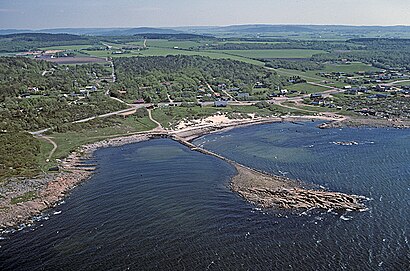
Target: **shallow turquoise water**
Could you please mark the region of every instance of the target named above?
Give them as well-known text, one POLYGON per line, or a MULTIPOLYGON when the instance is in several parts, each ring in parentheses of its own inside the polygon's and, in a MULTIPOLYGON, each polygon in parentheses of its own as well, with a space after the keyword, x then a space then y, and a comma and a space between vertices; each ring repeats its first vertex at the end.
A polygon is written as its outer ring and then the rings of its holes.
POLYGON ((197 139, 195 143, 242 163, 262 170, 302 180, 309 185, 320 185, 332 190, 363 195, 374 199, 366 203, 370 211, 359 213, 336 213, 324 211, 290 212, 260 209, 244 201, 228 189, 229 180, 235 173, 234 169, 223 161, 192 151, 171 140, 162 139, 114 148, 102 149, 96 152, 95 161, 98 165, 98 170, 91 180, 76 188, 63 204, 49 212, 49 219, 38 222, 35 226, 11 235, 0 241, 0 270, 274 270, 405 270, 410 267, 409 245, 410 215, 410 134, 409 130, 383 129, 340 129, 322 130, 315 128, 316 123, 295 124, 279 123, 235 129, 228 132, 210 135, 197 139), (332 142, 356 140, 359 145, 341 146, 332 142), (53 215, 56 211, 62 214, 53 215))

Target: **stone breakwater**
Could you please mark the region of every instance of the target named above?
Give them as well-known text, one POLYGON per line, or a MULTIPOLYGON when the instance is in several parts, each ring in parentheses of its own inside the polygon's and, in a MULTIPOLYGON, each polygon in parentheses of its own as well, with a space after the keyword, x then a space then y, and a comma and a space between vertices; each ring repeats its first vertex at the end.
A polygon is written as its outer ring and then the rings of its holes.
POLYGON ((307 189, 303 188, 301 184, 293 180, 286 178, 272 175, 250 168, 217 154, 199 147, 185 140, 179 136, 174 136, 173 139, 190 148, 191 150, 200 152, 204 154, 213 156, 231 164, 236 168, 237 173, 233 178, 231 182, 231 189, 236 192, 248 201, 265 208, 298 209, 314 209, 363 211, 367 209, 364 203, 366 197, 335 192, 307 189))

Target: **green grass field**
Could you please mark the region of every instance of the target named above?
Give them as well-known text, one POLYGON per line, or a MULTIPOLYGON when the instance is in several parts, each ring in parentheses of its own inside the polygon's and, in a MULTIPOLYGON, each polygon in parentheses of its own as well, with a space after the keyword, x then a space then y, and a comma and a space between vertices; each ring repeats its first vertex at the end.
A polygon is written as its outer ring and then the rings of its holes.
POLYGON ((93 45, 69 45, 67 46, 58 46, 46 47, 40 49, 42 50, 74 50, 79 50, 89 48, 93 45))
POLYGON ((325 51, 317 50, 292 49, 274 49, 272 50, 221 50, 222 53, 233 55, 249 58, 259 59, 278 58, 309 58, 315 54, 326 53, 325 51))
POLYGON ((307 94, 321 92, 325 91, 331 88, 320 87, 322 86, 317 86, 305 83, 301 83, 297 84, 291 85, 285 87, 289 90, 294 90, 299 92, 303 92, 307 94))
POLYGON ((99 141, 103 140, 107 138, 135 133, 150 130, 156 127, 155 123, 151 122, 148 117, 138 118, 131 116, 124 119, 116 118, 120 120, 120 124, 111 127, 99 128, 93 128, 87 129, 80 131, 75 131, 63 133, 54 133, 49 136, 57 143, 58 147, 54 154, 53 158, 60 158, 65 157, 71 152, 77 148, 82 145, 99 141))
POLYGON ((150 47, 155 47, 172 48, 177 47, 181 49, 188 49, 192 47, 198 47, 202 45, 207 44, 207 42, 191 41, 172 41, 166 40, 147 40, 147 46, 150 47))
POLYGON ((334 64, 330 64, 326 65, 323 71, 324 72, 337 72, 352 73, 359 72, 364 71, 362 72, 375 71, 380 71, 380 69, 373 67, 373 66, 362 63, 350 63, 348 64, 337 64, 339 65, 334 64))
MULTIPOLYGON (((279 68, 281 69, 273 69, 279 74, 286 76, 299 76, 304 79, 308 81, 316 82, 320 82, 326 79, 316 74, 319 71, 309 71, 305 72, 297 70, 293 70, 285 69, 279 68)), ((327 80, 330 81, 332 80, 327 80)))
POLYGON ((205 51, 195 51, 183 50, 168 48, 150 47, 149 49, 140 51, 132 51, 131 53, 123 54, 112 54, 107 51, 84 51, 91 56, 100 57, 141 57, 156 56, 179 55, 195 55, 209 57, 215 59, 230 59, 244 62, 260 66, 264 65, 263 62, 251 59, 233 55, 228 55, 217 51, 213 52, 205 51))

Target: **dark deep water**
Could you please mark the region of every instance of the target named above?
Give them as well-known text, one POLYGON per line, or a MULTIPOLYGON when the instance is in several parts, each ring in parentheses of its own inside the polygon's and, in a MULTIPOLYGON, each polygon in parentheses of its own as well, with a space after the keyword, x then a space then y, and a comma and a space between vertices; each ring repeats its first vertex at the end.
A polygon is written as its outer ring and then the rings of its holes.
POLYGON ((410 270, 410 247, 408 242, 410 231, 410 130, 382 129, 340 129, 322 130, 315 128, 316 122, 299 125, 289 122, 241 128, 197 139, 195 143, 242 163, 256 168, 323 186, 332 190, 363 195, 373 199, 367 203, 370 211, 358 213, 336 213, 324 211, 290 212, 259 209, 247 203, 228 189, 229 180, 236 172, 230 165, 217 159, 192 151, 171 140, 161 139, 113 148, 102 149, 96 152, 95 159, 99 166, 91 180, 76 188, 62 205, 49 212, 49 219, 38 222, 34 227, 4 236, 0 243, 0 270, 410 270), (357 140, 358 146, 340 146, 331 142, 357 140))

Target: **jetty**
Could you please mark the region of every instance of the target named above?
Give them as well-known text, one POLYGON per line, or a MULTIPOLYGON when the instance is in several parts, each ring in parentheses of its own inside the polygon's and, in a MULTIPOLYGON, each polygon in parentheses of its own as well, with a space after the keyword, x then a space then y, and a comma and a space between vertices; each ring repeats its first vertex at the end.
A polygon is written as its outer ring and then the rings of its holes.
POLYGON ((303 188, 301 184, 288 178, 277 176, 248 167, 218 154, 195 145, 189 141, 182 137, 174 134, 175 135, 168 135, 168 137, 180 143, 195 151, 218 158, 234 166, 238 172, 231 182, 231 189, 248 201, 265 208, 296 209, 316 209, 361 211, 366 209, 364 202, 366 198, 362 196, 352 195, 336 192, 308 189, 303 188))

